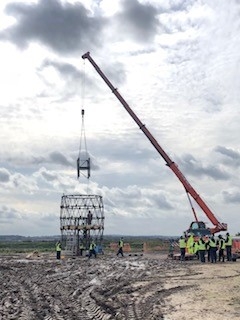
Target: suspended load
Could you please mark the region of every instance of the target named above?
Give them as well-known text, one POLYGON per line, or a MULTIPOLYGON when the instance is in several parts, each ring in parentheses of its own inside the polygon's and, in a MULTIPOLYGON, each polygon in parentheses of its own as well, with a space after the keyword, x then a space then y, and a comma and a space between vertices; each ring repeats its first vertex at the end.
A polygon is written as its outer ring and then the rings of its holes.
POLYGON ((85 134, 84 119, 84 109, 82 109, 82 120, 81 135, 80 140, 79 155, 77 161, 77 177, 80 178, 81 173, 86 177, 89 179, 90 177, 90 159, 87 150, 86 138, 85 134), (87 173, 86 175, 81 171, 87 171, 87 173), (84 145, 84 146, 81 145, 85 144, 84 145))

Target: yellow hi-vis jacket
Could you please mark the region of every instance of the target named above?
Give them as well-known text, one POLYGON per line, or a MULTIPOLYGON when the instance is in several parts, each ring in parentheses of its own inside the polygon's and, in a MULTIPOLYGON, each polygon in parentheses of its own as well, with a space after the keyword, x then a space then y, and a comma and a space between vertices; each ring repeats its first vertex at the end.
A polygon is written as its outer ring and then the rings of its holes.
POLYGON ((228 239, 227 243, 225 240, 225 245, 228 246, 232 246, 232 237, 230 236, 229 235, 227 239, 228 239))
POLYGON ((179 242, 179 247, 182 248, 186 248, 186 243, 185 239, 180 239, 179 242))
POLYGON ((194 251, 194 236, 191 234, 187 241, 187 245, 188 251, 189 253, 193 253, 194 251))
POLYGON ((62 244, 58 243, 56 245, 56 251, 61 251, 61 245, 62 244))
POLYGON ((200 239, 198 242, 198 250, 206 250, 205 242, 200 239))
POLYGON ((216 242, 210 239, 209 244, 211 248, 213 248, 217 247, 216 242))
POLYGON ((196 254, 198 252, 199 248, 198 242, 194 242, 193 252, 192 253, 196 254))
POLYGON ((225 249, 226 245, 225 247, 225 243, 224 239, 220 239, 219 242, 219 249, 225 249))
POLYGON ((90 245, 89 249, 91 250, 95 249, 96 245, 93 241, 90 245))

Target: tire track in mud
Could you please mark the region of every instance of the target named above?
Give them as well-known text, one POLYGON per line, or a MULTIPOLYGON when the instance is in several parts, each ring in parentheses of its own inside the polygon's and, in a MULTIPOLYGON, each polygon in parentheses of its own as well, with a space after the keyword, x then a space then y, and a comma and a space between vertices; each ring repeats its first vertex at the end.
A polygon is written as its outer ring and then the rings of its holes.
POLYGON ((102 287, 94 291, 95 300, 105 305, 107 309, 111 307, 114 311, 115 309, 114 319, 163 319, 163 315, 161 306, 165 303, 163 297, 168 295, 172 289, 168 293, 167 290, 163 290, 163 279, 158 276, 158 272, 160 272, 164 265, 155 262, 151 263, 145 261, 144 263, 136 264, 135 262, 132 264, 128 262, 122 272, 119 268, 115 268, 115 274, 111 274, 111 278, 105 282, 102 287))
POLYGON ((110 256, 105 256, 90 260, 83 258, 61 261, 41 259, 37 260, 15 259, 5 259, 0 257, 0 286, 2 290, 0 294, 0 319, 5 320, 70 320, 84 320, 93 319, 97 320, 126 319, 146 320, 163 319, 164 300, 175 290, 184 290, 184 287, 168 290, 164 289, 164 274, 171 276, 173 271, 187 275, 187 271, 175 264, 166 260, 148 259, 144 257, 131 257, 122 259, 110 256))

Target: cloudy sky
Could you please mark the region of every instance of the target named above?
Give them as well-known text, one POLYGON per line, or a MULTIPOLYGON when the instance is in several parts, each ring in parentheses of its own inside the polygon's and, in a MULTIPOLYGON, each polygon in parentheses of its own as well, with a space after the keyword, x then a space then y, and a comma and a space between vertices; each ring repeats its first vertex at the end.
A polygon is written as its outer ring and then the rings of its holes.
MULTIPOLYGON (((89 62, 80 57, 89 50, 92 57, 145 125, 221 222, 227 223, 232 234, 240 231, 240 151, 239 146, 240 110, 240 6, 239 1, 175 0, 34 0, 0 0, 0 75, 1 91, 0 100, 1 142, 0 163, 0 234, 39 235, 51 235, 60 234, 60 202, 63 194, 94 194, 103 196, 105 216, 105 234, 158 235, 181 235, 194 218, 183 186, 106 85, 89 62), (76 160, 78 156, 82 126, 81 109, 85 110, 84 124, 87 143, 87 150, 91 157, 92 169, 89 181, 83 176, 78 181, 76 171, 76 160)), ((194 202, 199 219, 212 226, 207 217, 194 202)))

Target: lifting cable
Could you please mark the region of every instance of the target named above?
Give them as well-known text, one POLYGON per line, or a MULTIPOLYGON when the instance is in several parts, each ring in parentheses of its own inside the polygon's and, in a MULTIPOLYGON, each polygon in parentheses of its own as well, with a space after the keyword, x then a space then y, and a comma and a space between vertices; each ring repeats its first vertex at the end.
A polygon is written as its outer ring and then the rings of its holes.
POLYGON ((194 207, 190 197, 188 191, 185 189, 187 196, 188 199, 192 210, 194 215, 195 221, 198 222, 198 220, 194 207))
POLYGON ((80 140, 79 147, 79 152, 77 162, 77 175, 79 179, 81 174, 83 174, 88 180, 90 177, 90 160, 87 148, 84 120, 84 114, 85 112, 83 108, 84 104, 85 84, 85 63, 84 66, 83 78, 82 91, 82 108, 81 113, 82 117, 81 130, 80 140), (81 171, 87 171, 87 175, 86 175, 81 171))

